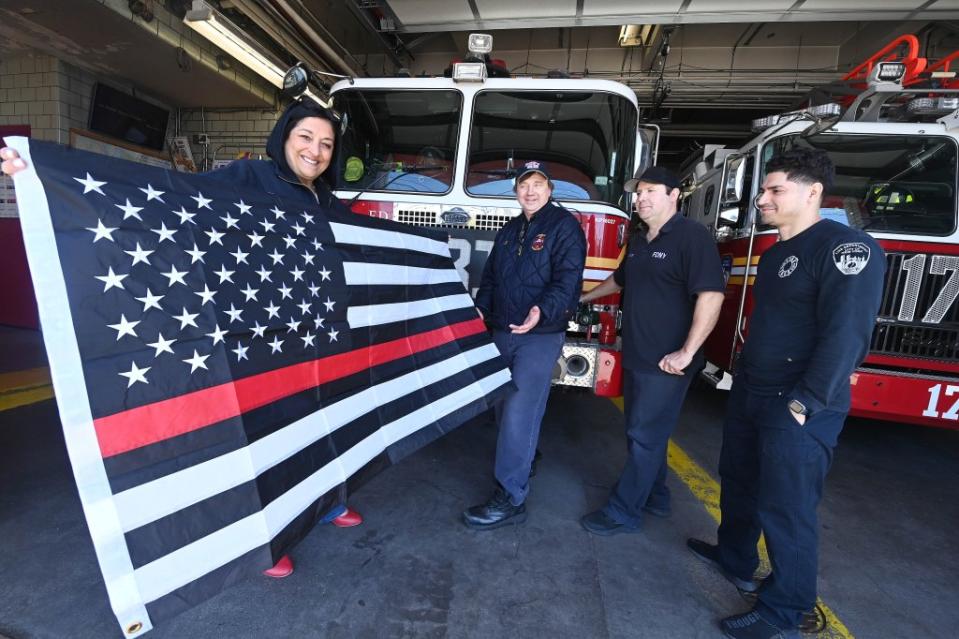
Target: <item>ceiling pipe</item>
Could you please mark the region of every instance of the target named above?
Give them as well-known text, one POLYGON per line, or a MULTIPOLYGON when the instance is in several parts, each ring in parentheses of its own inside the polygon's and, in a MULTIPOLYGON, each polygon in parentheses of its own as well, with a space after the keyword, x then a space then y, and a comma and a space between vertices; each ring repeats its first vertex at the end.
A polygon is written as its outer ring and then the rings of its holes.
POLYGON ((312 67, 331 66, 327 61, 321 61, 310 48, 309 44, 304 41, 299 35, 282 28, 275 16, 269 16, 255 0, 231 0, 234 7, 244 14, 278 44, 290 52, 297 60, 302 61, 312 67), (296 42, 290 41, 291 36, 296 42))
POLYGON ((317 32, 302 16, 301 12, 311 15, 301 7, 299 11, 292 7, 287 0, 272 0, 272 4, 283 14, 285 18, 294 24, 313 46, 320 50, 322 56, 330 61, 340 73, 355 77, 366 75, 359 70, 355 68, 343 59, 317 32))

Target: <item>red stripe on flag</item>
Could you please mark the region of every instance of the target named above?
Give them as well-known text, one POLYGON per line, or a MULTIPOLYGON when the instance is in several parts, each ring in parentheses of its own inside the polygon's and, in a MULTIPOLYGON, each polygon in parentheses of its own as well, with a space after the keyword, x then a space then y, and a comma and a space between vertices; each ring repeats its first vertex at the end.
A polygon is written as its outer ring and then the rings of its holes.
POLYGON ((274 370, 114 414, 94 421, 102 456, 106 458, 194 431, 301 392, 372 367, 433 348, 484 331, 486 327, 481 320, 475 319, 399 339, 274 370))

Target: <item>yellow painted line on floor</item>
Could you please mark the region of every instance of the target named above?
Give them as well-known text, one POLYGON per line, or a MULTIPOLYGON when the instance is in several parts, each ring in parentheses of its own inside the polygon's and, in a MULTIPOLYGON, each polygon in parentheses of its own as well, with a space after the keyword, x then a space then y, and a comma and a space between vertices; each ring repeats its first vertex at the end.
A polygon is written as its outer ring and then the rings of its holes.
POLYGON ((0 412, 50 399, 54 396, 53 389, 50 382, 49 370, 46 366, 37 368, 0 374, 0 412))
MULTIPOLYGON (((720 484, 672 440, 669 441, 667 456, 669 466, 703 505, 718 525, 721 519, 720 500, 720 484)), ((817 602, 826 618, 827 626, 825 630, 816 636, 828 639, 853 639, 853 635, 834 613, 822 600, 818 598, 817 602)), ((768 555, 764 540, 761 538, 759 542, 760 559, 764 570, 768 570, 768 555)), ((622 411, 624 407, 622 397, 612 399, 613 403, 622 411)))

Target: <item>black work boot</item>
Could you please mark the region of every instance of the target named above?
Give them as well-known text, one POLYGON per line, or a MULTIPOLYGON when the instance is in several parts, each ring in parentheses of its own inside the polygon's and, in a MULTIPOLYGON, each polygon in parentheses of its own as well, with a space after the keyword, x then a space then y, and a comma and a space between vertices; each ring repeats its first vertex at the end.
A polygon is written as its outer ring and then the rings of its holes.
POLYGON ((520 524, 526 521, 527 515, 525 504, 513 505, 508 494, 502 487, 498 487, 490 498, 483 504, 468 508, 463 514, 464 524, 471 529, 482 530, 488 530, 511 524, 520 524))
POLYGON ((687 546, 691 553, 699 559, 716 570, 722 576, 744 593, 753 593, 757 591, 761 583, 753 579, 745 579, 738 577, 727 571, 725 567, 721 564, 719 557, 719 547, 701 540, 690 537, 687 541, 687 546))

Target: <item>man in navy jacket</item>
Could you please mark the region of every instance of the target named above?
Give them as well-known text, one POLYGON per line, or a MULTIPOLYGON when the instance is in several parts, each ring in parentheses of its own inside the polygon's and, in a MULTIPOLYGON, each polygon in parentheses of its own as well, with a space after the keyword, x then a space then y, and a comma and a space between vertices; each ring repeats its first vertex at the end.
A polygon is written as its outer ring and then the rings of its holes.
POLYGON ((694 538, 686 542, 691 551, 742 590, 759 592, 754 610, 721 620, 724 635, 736 639, 800 638, 799 625, 804 613, 815 606, 818 556, 818 525, 816 511, 837 439, 850 406, 850 377, 867 353, 880 302, 885 270, 884 252, 867 233, 819 217, 822 194, 831 184, 835 170, 825 152, 794 148, 770 159, 757 204, 763 223, 776 227, 781 239, 760 258, 754 291, 754 309, 728 403, 720 461, 722 521, 718 531, 718 546, 694 538), (757 544, 761 531, 765 537, 773 572, 760 585, 752 579, 759 562, 757 544))
POLYGON ((527 516, 525 502, 529 489, 529 476, 548 397, 553 367, 561 353, 567 327, 577 305, 586 255, 586 240, 580 224, 570 212, 551 201, 553 184, 545 164, 537 161, 526 162, 516 181, 516 191, 523 213, 510 221, 498 232, 476 296, 476 306, 492 330, 495 344, 509 365, 517 390, 496 407, 496 415, 499 428, 494 473, 498 485, 487 502, 467 509, 463 514, 464 523, 472 529, 487 529, 524 522, 527 516))

